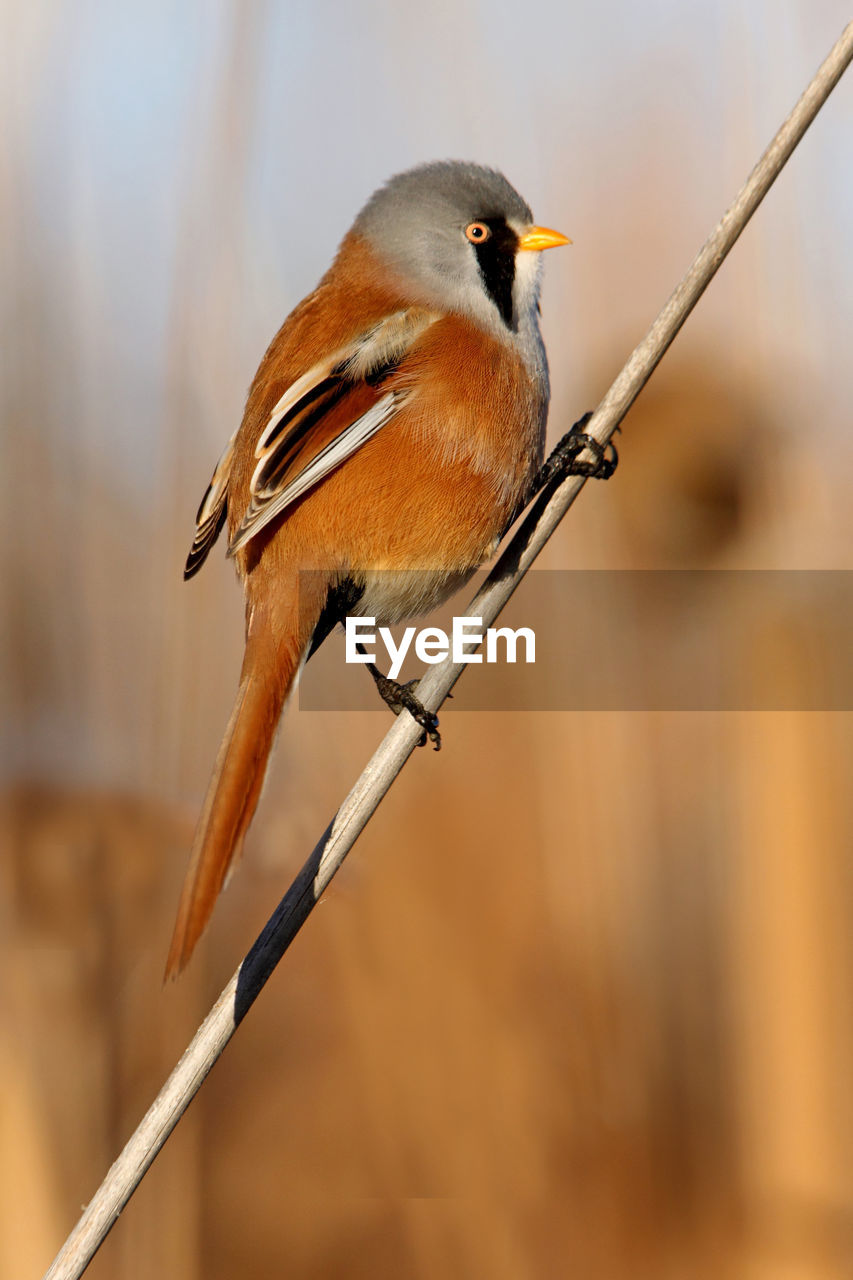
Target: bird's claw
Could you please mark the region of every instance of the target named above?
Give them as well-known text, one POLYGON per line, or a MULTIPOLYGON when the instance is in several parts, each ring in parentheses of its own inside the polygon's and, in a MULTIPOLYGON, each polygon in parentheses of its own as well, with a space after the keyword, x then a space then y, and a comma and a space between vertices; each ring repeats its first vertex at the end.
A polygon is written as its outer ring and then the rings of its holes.
POLYGON ((587 412, 559 442, 543 466, 540 488, 557 477, 564 479, 570 476, 580 476, 585 478, 608 479, 613 475, 618 464, 618 453, 611 440, 605 445, 582 430, 592 418, 592 412, 587 412), (589 459, 583 459, 580 455, 586 452, 593 456, 589 459))
POLYGON ((375 682, 380 695, 396 716, 403 710, 407 710, 424 731, 417 746, 425 746, 428 740, 432 742, 436 752, 441 749, 441 738, 438 728, 439 723, 437 715, 425 708, 415 695, 420 682, 417 678, 402 684, 388 677, 381 677, 375 682))

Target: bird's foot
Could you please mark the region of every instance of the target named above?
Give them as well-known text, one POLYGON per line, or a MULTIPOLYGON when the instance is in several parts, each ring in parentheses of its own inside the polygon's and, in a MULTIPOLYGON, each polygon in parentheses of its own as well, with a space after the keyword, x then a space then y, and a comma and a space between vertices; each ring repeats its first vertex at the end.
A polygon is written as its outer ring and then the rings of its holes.
POLYGON ((561 481, 571 476, 581 476, 586 478, 609 479, 613 474, 618 463, 618 454, 612 441, 605 445, 583 431, 592 416, 591 410, 585 414, 558 443, 540 470, 535 486, 536 492, 556 479, 561 481), (591 454, 590 458, 581 458, 584 453, 591 454))
POLYGON ((403 710, 408 711, 424 731, 417 745, 424 746, 429 740, 433 743, 435 752, 441 749, 441 738, 438 728, 439 722, 436 714, 426 709, 416 696, 416 691, 420 682, 416 678, 403 684, 384 676, 377 676, 375 680, 377 691, 396 716, 403 710))

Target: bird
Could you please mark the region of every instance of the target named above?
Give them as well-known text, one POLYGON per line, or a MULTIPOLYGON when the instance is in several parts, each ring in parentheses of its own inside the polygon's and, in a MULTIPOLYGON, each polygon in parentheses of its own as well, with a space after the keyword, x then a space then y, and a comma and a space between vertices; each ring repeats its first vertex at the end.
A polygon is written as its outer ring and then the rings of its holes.
MULTIPOLYGON (((280 716, 306 659, 346 616, 370 616, 386 626, 439 606, 493 555, 503 535, 538 485, 576 463, 585 444, 595 455, 582 474, 604 474, 607 466, 593 440, 574 429, 561 443, 561 457, 542 465, 550 383, 539 323, 541 251, 572 243, 565 235, 534 223, 531 209, 501 172, 471 162, 441 161, 419 165, 391 178, 368 199, 316 288, 296 306, 272 340, 251 384, 242 421, 221 455, 198 511, 184 578, 197 574, 227 523, 228 549, 245 592, 246 642, 238 691, 198 823, 166 965, 167 979, 186 967, 242 844, 256 808, 280 716)), ((412 685, 399 685, 368 664, 380 692, 395 712, 410 711, 438 749, 438 719, 421 705, 412 685)))

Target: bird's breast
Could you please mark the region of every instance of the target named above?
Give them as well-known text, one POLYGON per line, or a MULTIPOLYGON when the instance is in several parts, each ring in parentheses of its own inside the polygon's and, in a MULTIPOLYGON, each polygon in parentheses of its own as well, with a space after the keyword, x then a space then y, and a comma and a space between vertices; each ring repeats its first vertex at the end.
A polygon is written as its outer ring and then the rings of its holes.
POLYGON ((438 473, 451 483, 463 484, 465 474, 480 476, 493 488, 497 505, 515 502, 541 460, 548 398, 547 371, 538 359, 528 361, 517 340, 502 340, 453 315, 436 323, 425 333, 390 384, 410 391, 411 397, 400 417, 401 433, 409 436, 409 447, 426 453, 438 473))

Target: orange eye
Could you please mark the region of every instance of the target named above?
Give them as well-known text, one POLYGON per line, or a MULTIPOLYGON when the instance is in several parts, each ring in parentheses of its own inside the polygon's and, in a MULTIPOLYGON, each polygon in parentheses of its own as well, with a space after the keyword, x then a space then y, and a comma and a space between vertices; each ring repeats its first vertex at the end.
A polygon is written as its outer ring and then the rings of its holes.
POLYGON ((468 241, 475 245, 483 243, 491 237, 491 229, 484 223, 479 221, 475 221, 468 225, 465 230, 465 234, 468 241))

